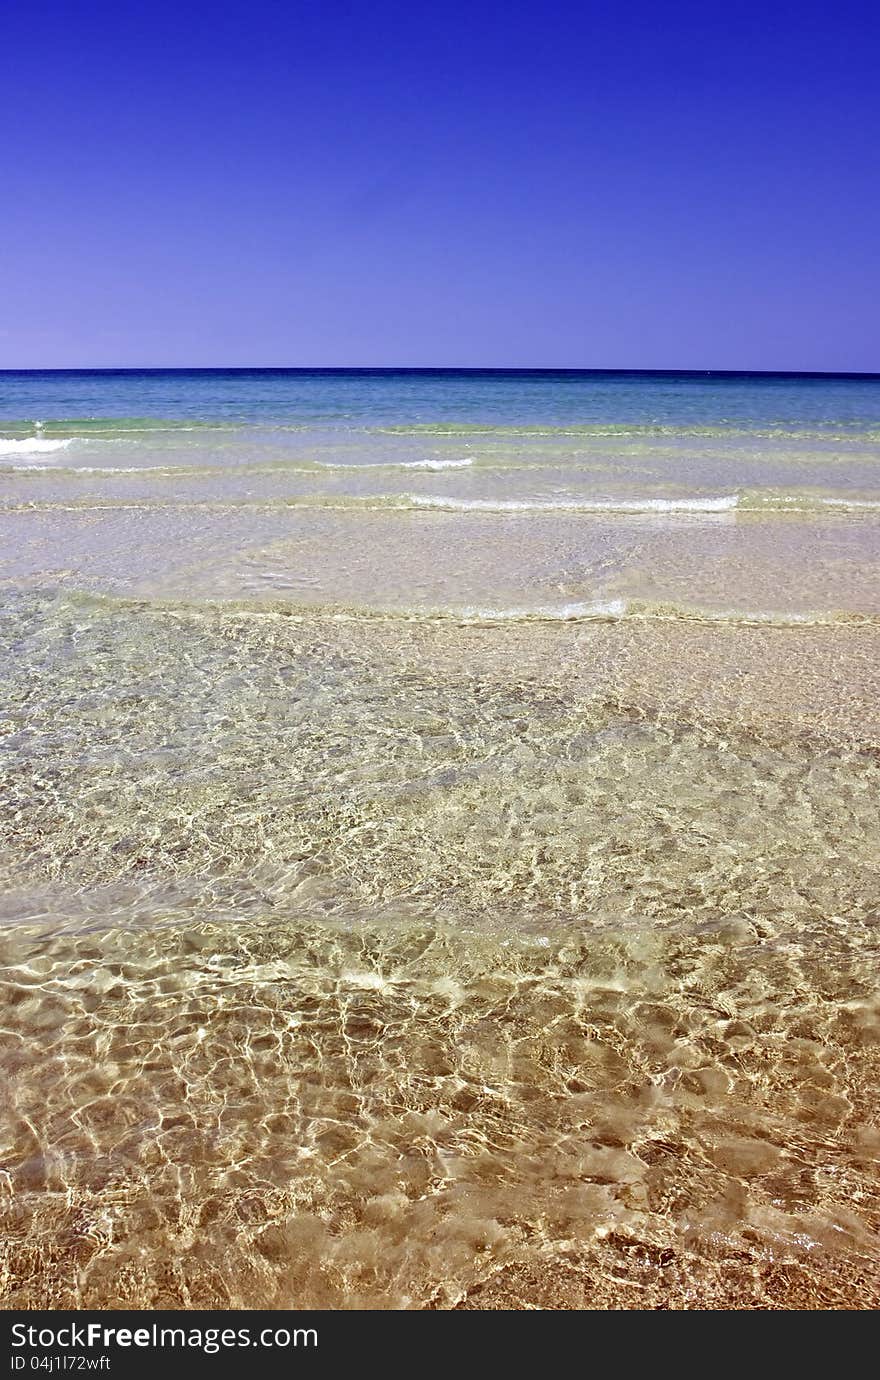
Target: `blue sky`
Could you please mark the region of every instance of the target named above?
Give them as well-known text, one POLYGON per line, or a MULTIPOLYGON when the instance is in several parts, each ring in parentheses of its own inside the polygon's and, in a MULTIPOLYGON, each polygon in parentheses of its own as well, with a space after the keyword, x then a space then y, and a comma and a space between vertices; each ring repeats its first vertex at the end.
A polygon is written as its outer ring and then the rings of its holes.
POLYGON ((355 3, 103 3, 8 1, 4 11, 3 207, 0 264, 0 367, 135 365, 492 365, 880 370, 880 96, 880 10, 869 3, 619 4, 355 3))

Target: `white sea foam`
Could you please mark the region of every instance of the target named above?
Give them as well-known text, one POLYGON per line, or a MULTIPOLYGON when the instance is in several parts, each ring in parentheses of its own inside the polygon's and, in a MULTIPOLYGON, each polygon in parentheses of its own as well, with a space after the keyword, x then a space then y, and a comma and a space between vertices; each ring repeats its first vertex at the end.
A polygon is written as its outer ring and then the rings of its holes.
POLYGON ((21 439, 12 439, 0 438, 0 455, 16 456, 21 455, 52 453, 69 447, 72 443, 72 439, 49 439, 41 437, 29 437, 21 439))
POLYGON ((476 499, 463 499, 436 496, 410 495, 407 500, 417 506, 461 510, 505 512, 564 511, 644 513, 667 513, 682 512, 709 513, 729 511, 738 507, 738 495, 710 498, 676 499, 644 498, 629 500, 551 500, 547 501, 476 499))
POLYGON ((564 621, 594 618, 598 619, 623 617, 627 611, 627 602, 621 598, 607 601, 583 602, 573 602, 557 605, 544 605, 533 607, 518 607, 496 608, 471 607, 462 610, 461 618, 470 621, 522 620, 532 618, 564 621))
POLYGON ((847 509, 880 509, 880 500, 870 500, 834 498, 823 498, 822 503, 827 506, 839 507, 847 509))
POLYGON ((471 458, 450 459, 424 460, 401 462, 401 468, 418 470, 437 471, 470 467, 473 463, 471 458))
MULTIPOLYGON (((157 474, 161 475, 174 474, 174 471, 164 470, 158 467, 140 466, 89 466, 78 465, 69 467, 54 467, 51 473, 70 476, 83 475, 118 474, 137 474, 149 477, 157 474)), ((11 466, 10 469, 33 469, 33 466, 11 466)))
POLYGON ((876 622, 874 616, 835 611, 823 613, 757 609, 748 607, 717 609, 661 603, 656 604, 618 598, 588 602, 571 602, 555 605, 492 607, 472 606, 461 610, 447 609, 445 615, 469 622, 550 620, 562 621, 635 619, 639 620, 684 621, 738 625, 768 625, 784 627, 826 625, 830 624, 876 622))
POLYGON ((431 459, 407 461, 380 461, 355 464, 317 461, 318 466, 323 469, 340 470, 352 472, 368 469, 395 469, 429 471, 437 471, 470 467, 473 463, 471 458, 450 459, 431 459))

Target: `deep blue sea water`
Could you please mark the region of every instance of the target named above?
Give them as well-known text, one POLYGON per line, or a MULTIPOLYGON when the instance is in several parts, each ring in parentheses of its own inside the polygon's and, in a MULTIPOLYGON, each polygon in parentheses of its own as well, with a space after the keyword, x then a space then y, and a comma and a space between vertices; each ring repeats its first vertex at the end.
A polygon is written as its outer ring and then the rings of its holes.
POLYGON ((0 371, 0 420, 11 423, 38 419, 139 417, 254 422, 284 421, 369 423, 466 422, 490 425, 561 425, 597 423, 682 426, 819 427, 833 429, 880 427, 880 376, 562 371, 405 370, 253 370, 0 371))

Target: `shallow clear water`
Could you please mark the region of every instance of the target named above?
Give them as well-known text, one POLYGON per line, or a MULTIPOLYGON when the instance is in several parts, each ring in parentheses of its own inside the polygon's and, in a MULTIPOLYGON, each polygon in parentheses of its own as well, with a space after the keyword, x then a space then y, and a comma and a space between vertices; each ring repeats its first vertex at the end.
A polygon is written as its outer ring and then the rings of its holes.
POLYGON ((4 1296, 7 1306, 624 1307, 868 1307, 877 1302, 878 799, 878 582, 880 381, 835 380, 128 374, 0 376, 0 578, 3 588, 2 972, 4 1296))

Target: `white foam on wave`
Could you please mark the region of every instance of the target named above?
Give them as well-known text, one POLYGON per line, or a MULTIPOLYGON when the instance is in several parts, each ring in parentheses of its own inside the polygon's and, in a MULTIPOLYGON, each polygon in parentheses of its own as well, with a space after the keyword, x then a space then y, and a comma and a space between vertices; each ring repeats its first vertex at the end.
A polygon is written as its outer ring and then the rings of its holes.
POLYGON ((410 495, 407 500, 417 506, 469 511, 512 512, 559 511, 590 512, 657 513, 691 512, 696 513, 709 513, 731 511, 738 506, 738 495, 730 495, 714 498, 672 499, 649 498, 628 500, 552 500, 548 501, 473 499, 461 499, 436 496, 410 495))
POLYGON ((628 619, 670 622, 680 621, 733 625, 769 625, 779 627, 797 627, 835 624, 840 622, 853 623, 876 622, 874 615, 841 611, 815 612, 734 608, 714 609, 695 606, 680 606, 661 603, 654 604, 618 598, 588 602, 571 602, 555 605, 492 607, 470 607, 460 610, 447 609, 447 615, 468 622, 522 621, 539 620, 567 621, 628 619))
POLYGON ((827 506, 838 507, 848 509, 880 509, 880 500, 845 499, 841 498, 823 498, 822 503, 827 506))
POLYGON ((72 439, 49 439, 41 437, 30 437, 21 439, 12 439, 0 438, 0 455, 16 456, 21 455, 50 453, 65 449, 72 444, 72 439))
POLYGON ((431 471, 440 471, 448 469, 456 469, 469 467, 474 463, 470 458, 451 459, 423 460, 401 462, 401 468, 408 469, 431 471))
POLYGON ((395 469, 429 471, 438 471, 464 468, 473 465, 473 460, 468 458, 456 459, 433 459, 407 461, 380 461, 356 464, 317 461, 318 466, 323 469, 338 470, 353 472, 369 469, 395 469))
MULTIPOLYGON (((140 466, 90 466, 76 465, 68 468, 60 467, 55 467, 52 472, 71 476, 82 475, 123 474, 137 474, 149 477, 156 475, 166 475, 173 472, 158 467, 140 466)), ((19 467, 13 466, 12 469, 20 469, 34 468, 25 466, 19 467)))
POLYGON ((543 605, 532 607, 518 607, 496 608, 471 607, 462 610, 460 617, 468 621, 482 621, 540 619, 566 621, 588 619, 611 619, 625 616, 628 606, 624 599, 614 599, 609 601, 574 602, 558 605, 543 605))

